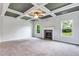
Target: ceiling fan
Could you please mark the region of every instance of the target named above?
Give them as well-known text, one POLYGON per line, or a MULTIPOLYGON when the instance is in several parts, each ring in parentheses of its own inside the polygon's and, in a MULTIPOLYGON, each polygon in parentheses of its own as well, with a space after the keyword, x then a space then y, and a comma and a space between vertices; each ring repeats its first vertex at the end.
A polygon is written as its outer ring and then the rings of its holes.
POLYGON ((38 19, 40 17, 45 16, 45 12, 40 9, 38 9, 31 11, 29 14, 29 15, 34 17, 34 19, 38 19))

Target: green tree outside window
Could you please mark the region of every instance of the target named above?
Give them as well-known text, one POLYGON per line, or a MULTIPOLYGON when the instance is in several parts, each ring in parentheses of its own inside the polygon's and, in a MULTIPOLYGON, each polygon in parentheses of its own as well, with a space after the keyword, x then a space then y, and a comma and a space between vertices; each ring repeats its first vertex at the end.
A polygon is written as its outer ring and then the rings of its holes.
POLYGON ((66 20, 68 21, 63 21, 62 30, 62 35, 67 36, 72 36, 72 21, 70 20, 66 20))
POLYGON ((37 33, 40 33, 40 25, 37 25, 37 33))

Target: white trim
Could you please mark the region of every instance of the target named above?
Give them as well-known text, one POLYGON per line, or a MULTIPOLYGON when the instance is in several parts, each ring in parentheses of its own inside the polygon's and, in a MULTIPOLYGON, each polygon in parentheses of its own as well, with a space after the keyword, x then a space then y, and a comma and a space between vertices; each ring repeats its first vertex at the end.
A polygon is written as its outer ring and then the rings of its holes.
POLYGON ((75 3, 73 4, 72 4, 62 7, 52 11, 52 13, 60 12, 61 11, 72 8, 78 6, 79 6, 79 3, 75 3))
POLYGON ((34 3, 32 3, 34 6, 28 10, 26 12, 22 13, 21 12, 10 9, 8 7, 10 3, 3 3, 2 13, 1 16, 4 16, 6 11, 8 11, 19 14, 21 15, 16 18, 21 18, 21 17, 26 15, 27 16, 33 19, 34 19, 32 16, 28 15, 29 12, 36 9, 40 8, 42 10, 46 12, 45 15, 50 15, 54 17, 56 16, 54 13, 65 10, 71 8, 78 6, 79 6, 79 3, 73 3, 69 5, 59 8, 55 10, 51 11, 43 5, 46 5, 47 3, 40 4, 34 3))
MULTIPOLYGON (((38 8, 39 8, 44 11, 47 13, 45 14, 48 14, 54 17, 55 16, 57 16, 53 13, 51 13, 51 11, 44 6, 46 4, 40 5, 35 4, 37 3, 31 3, 38 8)), ((36 9, 36 8, 35 7, 35 9, 36 9)))
POLYGON ((45 7, 41 5, 40 8, 41 9, 50 15, 54 17, 57 16, 45 7))
POLYGON ((21 15, 18 17, 16 18, 20 18, 25 15, 28 15, 28 18, 29 17, 34 18, 32 17, 27 14, 32 10, 36 9, 36 6, 33 7, 23 13, 23 15, 21 15))
POLYGON ((44 28, 43 32, 45 30, 52 30, 52 40, 54 40, 54 27, 50 27, 48 28, 44 28))
POLYGON ((6 11, 7 11, 9 4, 10 3, 3 3, 2 13, 1 16, 4 16, 6 11))
POLYGON ((61 22, 61 37, 63 37, 72 38, 73 36, 73 19, 72 22, 72 35, 70 36, 66 36, 62 34, 62 29, 63 23, 62 22, 65 21, 69 21, 67 20, 62 20, 61 22))
POLYGON ((8 8, 7 11, 9 11, 13 13, 20 14, 18 15, 22 15, 24 14, 15 10, 11 9, 8 8))

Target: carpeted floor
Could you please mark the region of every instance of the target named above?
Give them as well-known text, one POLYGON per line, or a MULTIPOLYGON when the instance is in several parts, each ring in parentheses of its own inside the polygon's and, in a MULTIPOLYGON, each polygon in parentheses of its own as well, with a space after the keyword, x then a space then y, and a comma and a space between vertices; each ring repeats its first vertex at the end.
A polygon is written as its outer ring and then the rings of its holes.
POLYGON ((79 56, 79 47, 74 45, 71 45, 63 43, 51 41, 38 39, 32 39, 26 40, 22 39, 24 40, 9 41, 0 43, 0 56, 61 56, 59 55, 64 56, 70 56, 74 55, 75 56, 79 56))

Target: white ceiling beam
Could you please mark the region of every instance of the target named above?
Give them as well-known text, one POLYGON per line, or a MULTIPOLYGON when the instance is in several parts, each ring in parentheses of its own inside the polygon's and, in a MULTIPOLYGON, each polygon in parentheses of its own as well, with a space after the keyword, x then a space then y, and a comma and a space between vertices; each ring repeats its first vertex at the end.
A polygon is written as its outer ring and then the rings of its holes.
POLYGON ((55 17, 56 15, 49 10, 44 6, 46 4, 41 5, 35 4, 37 3, 31 3, 34 5, 38 7, 42 10, 46 12, 46 13, 51 15, 51 16, 55 17))
POLYGON ((31 3, 36 6, 40 5, 44 6, 43 5, 49 4, 47 3, 31 3))
POLYGON ((40 8, 47 13, 54 17, 57 16, 45 7, 41 5, 40 8))
POLYGON ((36 6, 33 6, 33 7, 23 13, 23 15, 21 15, 18 17, 16 18, 22 18, 20 17, 25 16, 33 18, 33 17, 28 15, 28 13, 36 8, 36 6))
POLYGON ((4 16, 7 9, 8 9, 9 3, 3 3, 3 6, 1 16, 4 16))
POLYGON ((8 8, 7 11, 14 13, 21 15, 22 15, 24 14, 15 10, 11 9, 8 8))
POLYGON ((49 15, 49 14, 54 17, 55 16, 57 16, 55 14, 51 13, 48 9, 43 6, 47 4, 47 3, 41 5, 35 4, 37 3, 32 3, 34 6, 25 12, 24 11, 23 15, 21 15, 18 17, 16 18, 20 18, 24 16, 25 16, 33 18, 33 17, 28 15, 29 12, 36 9, 40 8, 42 10, 46 12, 45 15, 49 15))
POLYGON ((38 6, 38 4, 36 3, 31 3, 35 6, 38 6))
POLYGON ((69 5, 68 5, 60 8, 52 11, 52 13, 60 12, 61 11, 69 9, 74 7, 79 6, 79 3, 74 3, 69 5))
POLYGON ((32 18, 34 17, 27 15, 22 15, 16 18, 20 18, 24 16, 32 18))
POLYGON ((45 3, 41 5, 43 5, 43 6, 49 3, 45 3))
POLYGON ((39 7, 35 6, 31 8, 25 12, 23 13, 26 14, 27 14, 33 10, 34 10, 39 7))
POLYGON ((56 16, 54 13, 68 9, 78 6, 79 6, 79 3, 74 3, 60 8, 55 10, 51 11, 44 6, 45 5, 49 3, 40 4, 34 3, 32 3, 34 6, 25 12, 23 13, 10 9, 8 7, 10 3, 3 3, 3 6, 1 16, 4 16, 6 11, 9 11, 15 13, 20 14, 20 16, 16 18, 22 18, 20 17, 25 16, 33 18, 33 17, 28 15, 29 12, 36 9, 40 8, 42 10, 46 12, 46 15, 48 15, 48 14, 54 17, 55 16, 56 16))
MULTIPOLYGON (((42 6, 46 4, 47 3, 45 3, 41 5, 35 4, 37 3, 31 3, 36 7, 32 10, 36 9, 35 10, 39 8, 42 10, 43 9, 39 6, 42 6)), ((48 15, 47 11, 45 14, 46 15, 48 15)), ((44 9, 43 11, 45 11, 44 9)))

